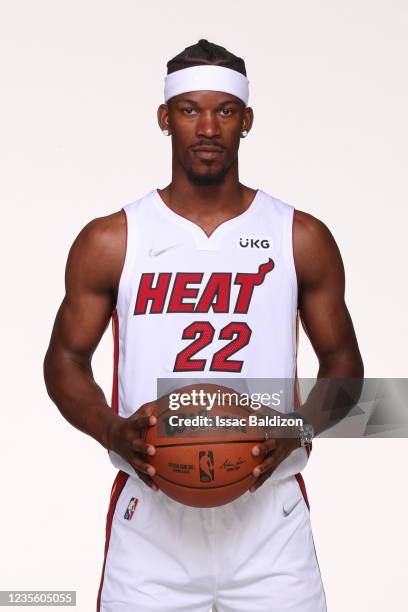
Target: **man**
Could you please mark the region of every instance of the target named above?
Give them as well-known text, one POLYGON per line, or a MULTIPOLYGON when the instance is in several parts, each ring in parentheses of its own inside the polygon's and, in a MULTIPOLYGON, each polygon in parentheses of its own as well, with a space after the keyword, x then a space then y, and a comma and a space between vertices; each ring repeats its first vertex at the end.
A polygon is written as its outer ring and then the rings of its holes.
MULTIPOLYGON (((102 444, 120 471, 114 483, 108 517, 104 566, 97 608, 103 612, 206 611, 212 606, 218 612, 324 612, 326 603, 312 537, 306 493, 300 471, 306 464, 311 436, 301 428, 297 437, 269 439, 253 448, 253 454, 263 457, 252 489, 233 502, 213 509, 191 508, 169 499, 152 481, 155 472, 149 461, 156 448, 143 442, 143 432, 157 421, 153 415, 157 378, 186 376, 197 377, 296 378, 298 312, 319 360, 319 377, 361 377, 363 366, 351 320, 344 301, 344 273, 341 258, 332 235, 323 223, 258 189, 249 188, 238 181, 238 152, 240 141, 252 128, 253 111, 248 105, 248 84, 244 61, 219 46, 202 39, 168 62, 164 103, 158 109, 159 126, 172 142, 172 181, 165 189, 154 189, 119 212, 93 221, 80 232, 69 253, 66 274, 66 295, 58 312, 45 362, 45 377, 49 394, 67 420, 102 444), (111 407, 92 375, 91 358, 112 316, 115 336, 115 372, 111 407)), ((311 413, 304 410, 305 426, 311 413)))

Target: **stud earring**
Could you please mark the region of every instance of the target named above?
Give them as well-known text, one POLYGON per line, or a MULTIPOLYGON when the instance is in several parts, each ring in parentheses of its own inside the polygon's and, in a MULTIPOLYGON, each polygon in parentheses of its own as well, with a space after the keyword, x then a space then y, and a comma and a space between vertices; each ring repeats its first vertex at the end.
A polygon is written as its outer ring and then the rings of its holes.
POLYGON ((169 136, 170 133, 168 129, 163 129, 162 131, 165 136, 169 136))
POLYGON ((240 135, 243 139, 244 138, 248 135, 248 131, 247 130, 243 130, 240 135))

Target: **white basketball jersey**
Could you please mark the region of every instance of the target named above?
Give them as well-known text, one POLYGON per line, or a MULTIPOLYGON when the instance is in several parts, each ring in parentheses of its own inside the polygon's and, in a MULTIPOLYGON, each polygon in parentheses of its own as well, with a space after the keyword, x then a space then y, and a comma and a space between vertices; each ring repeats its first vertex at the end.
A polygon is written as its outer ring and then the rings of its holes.
MULTIPOLYGON (((113 314, 115 343, 115 368, 113 406, 121 417, 129 417, 143 404, 157 398, 157 378, 184 378, 187 385, 199 378, 231 379, 231 388, 242 379, 292 379, 292 385, 285 390, 289 397, 285 411, 293 410, 293 380, 296 374, 297 332, 297 283, 292 244, 293 207, 271 196, 259 189, 248 210, 217 227, 209 238, 198 225, 170 210, 155 188, 137 201, 124 206, 127 222, 127 250, 118 290, 117 306, 113 314)), ((280 478, 300 472, 308 460, 305 448, 298 448, 274 471, 274 477, 280 478)), ((111 451, 111 460, 116 467, 134 476, 134 469, 111 451)))

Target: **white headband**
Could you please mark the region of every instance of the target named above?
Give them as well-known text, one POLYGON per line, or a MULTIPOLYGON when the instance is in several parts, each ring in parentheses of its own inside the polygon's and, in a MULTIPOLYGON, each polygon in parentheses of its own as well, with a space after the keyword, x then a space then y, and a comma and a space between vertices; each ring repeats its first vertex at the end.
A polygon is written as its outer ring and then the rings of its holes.
POLYGON ((217 91, 229 93, 239 98, 247 105, 249 96, 249 81, 247 77, 235 70, 221 66, 213 65, 200 65, 179 70, 169 74, 165 77, 164 96, 165 103, 172 97, 185 92, 206 90, 213 91, 217 91))

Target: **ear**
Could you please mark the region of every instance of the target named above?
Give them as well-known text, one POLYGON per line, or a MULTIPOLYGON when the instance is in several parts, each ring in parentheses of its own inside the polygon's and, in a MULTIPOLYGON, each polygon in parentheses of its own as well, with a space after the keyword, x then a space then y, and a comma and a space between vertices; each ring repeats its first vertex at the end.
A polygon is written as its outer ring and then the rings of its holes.
POLYGON ((254 113, 252 108, 250 107, 246 107, 244 111, 244 114, 242 127, 242 131, 245 131, 249 133, 252 127, 254 118, 254 113))
POLYGON ((169 109, 167 104, 160 104, 157 111, 157 117, 159 126, 161 130, 170 129, 169 120, 169 109))

